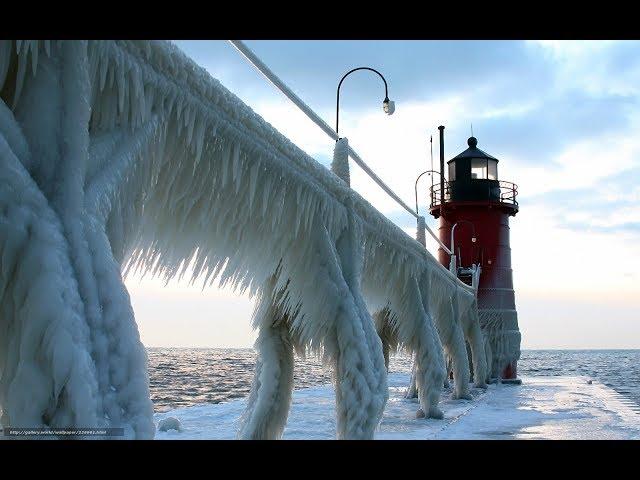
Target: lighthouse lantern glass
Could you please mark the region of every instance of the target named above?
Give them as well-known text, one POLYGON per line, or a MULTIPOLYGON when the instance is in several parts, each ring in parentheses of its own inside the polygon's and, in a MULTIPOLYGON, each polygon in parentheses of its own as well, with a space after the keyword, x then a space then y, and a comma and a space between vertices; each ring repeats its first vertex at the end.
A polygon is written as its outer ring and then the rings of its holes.
POLYGON ((471 179, 487 179, 487 159, 481 159, 475 158, 471 160, 471 179))
POLYGON ((451 162, 448 166, 448 180, 450 181, 454 181, 456 177, 455 173, 456 168, 455 167, 455 162, 451 162))
POLYGON ((493 160, 488 160, 488 179, 491 180, 496 180, 498 179, 497 170, 497 161, 493 160))

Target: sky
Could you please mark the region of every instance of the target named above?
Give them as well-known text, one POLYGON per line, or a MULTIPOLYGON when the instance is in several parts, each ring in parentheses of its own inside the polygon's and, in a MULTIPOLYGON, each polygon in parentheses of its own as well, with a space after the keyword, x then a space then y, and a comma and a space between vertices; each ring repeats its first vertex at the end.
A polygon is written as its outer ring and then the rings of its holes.
MULTIPOLYGON (((466 149, 471 123, 480 148, 499 159, 498 178, 518 184, 520 213, 510 219, 513 277, 523 349, 640 348, 640 51, 640 41, 371 41, 249 41, 245 42, 286 84, 329 124, 334 126, 336 85, 344 73, 360 65, 378 69, 388 81, 390 98, 397 103, 392 117, 382 113, 383 83, 371 72, 354 72, 341 87, 340 132, 365 161, 408 205, 414 205, 414 180, 423 171, 431 168, 429 138, 433 134, 434 168, 438 168, 438 125, 445 125, 445 156, 447 160, 466 149)), ((226 289, 192 287, 174 280, 166 286, 158 280, 130 277, 126 279, 143 343, 148 347, 250 347, 257 336, 251 329, 252 300, 226 289)), ((277 129, 325 166, 329 165, 335 143, 259 73, 227 41, 175 41, 184 52, 277 129)), ((410 235, 415 236, 415 220, 379 188, 351 161, 351 186, 410 235)), ((428 212, 427 189, 430 180, 425 176, 419 189, 421 212, 428 212)), ((428 249, 435 254, 438 245, 428 237, 428 249)), ((435 231, 438 221, 427 216, 427 223, 435 231)))

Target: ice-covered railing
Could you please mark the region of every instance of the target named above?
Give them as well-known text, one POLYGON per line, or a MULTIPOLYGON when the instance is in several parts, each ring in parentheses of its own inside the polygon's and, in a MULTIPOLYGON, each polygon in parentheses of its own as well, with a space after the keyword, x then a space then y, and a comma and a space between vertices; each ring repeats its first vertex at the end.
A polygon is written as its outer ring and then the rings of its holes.
MULTIPOLYGON (((239 40, 229 40, 230 43, 242 53, 257 70, 261 73, 287 97, 307 115, 313 122, 331 138, 337 142, 341 139, 338 134, 317 114, 301 99, 243 42, 239 40)), ((428 231, 432 237, 444 251, 451 255, 451 251, 426 224, 423 217, 419 216, 417 212, 415 212, 381 179, 371 169, 353 149, 350 145, 346 145, 348 154, 376 184, 405 210, 410 214, 416 218, 418 222, 417 233, 418 240, 422 242, 424 235, 424 230, 428 231)))
POLYGON ((249 438, 278 437, 282 432, 291 395, 293 351, 318 352, 334 368, 340 388, 336 390, 338 435, 342 438, 371 438, 387 399, 383 344, 404 347, 415 354, 421 405, 428 416, 438 416, 437 403, 444 375, 442 348, 457 361, 456 386, 463 397, 469 373, 464 339, 471 344, 477 381, 483 384, 485 368, 473 292, 458 281, 419 244, 325 168, 303 152, 170 43, 150 41, 0 41, 0 299, 0 422, 6 426, 123 426, 126 436, 148 438, 154 433, 146 360, 122 274, 133 270, 169 279, 180 278, 193 265, 191 281, 227 284, 258 297, 255 324, 260 330, 257 346, 259 361, 241 436, 249 438))
MULTIPOLYGON (((416 239, 421 245, 426 246, 425 231, 428 231, 431 236, 447 254, 453 255, 452 251, 444 244, 425 222, 425 218, 412 210, 385 182, 380 179, 351 147, 346 138, 342 138, 315 112, 280 79, 244 42, 237 40, 228 40, 232 45, 261 73, 318 126, 322 130, 331 138, 336 141, 331 170, 348 185, 350 185, 350 179, 348 160, 349 155, 355 161, 376 184, 405 210, 417 219, 417 228, 416 239)), ((462 374, 460 365, 461 351, 453 352, 453 346, 447 350, 448 361, 453 357, 457 357, 455 366, 457 382, 460 396, 466 396, 466 392, 462 394, 461 379, 465 379, 466 375, 462 374)), ((417 396, 415 369, 409 389, 408 396, 413 397, 417 396)), ((451 272, 459 287, 467 288, 466 284, 457 278, 456 273, 451 272)), ((385 336, 383 327, 379 325, 384 344, 393 343, 385 336)), ((475 286, 471 288, 477 296, 478 277, 474 275, 475 286)), ((441 324, 439 328, 450 333, 449 326, 441 324)), ((454 342, 448 333, 445 337, 452 343, 460 342, 459 338, 454 342)), ((479 336, 475 327, 474 329, 475 337, 479 336)), ((388 351, 384 350, 387 357, 388 364, 388 351)), ((487 351, 487 361, 490 355, 487 351)), ((487 345, 485 340, 485 351, 487 345)), ((477 306, 472 307, 477 310, 477 306)))

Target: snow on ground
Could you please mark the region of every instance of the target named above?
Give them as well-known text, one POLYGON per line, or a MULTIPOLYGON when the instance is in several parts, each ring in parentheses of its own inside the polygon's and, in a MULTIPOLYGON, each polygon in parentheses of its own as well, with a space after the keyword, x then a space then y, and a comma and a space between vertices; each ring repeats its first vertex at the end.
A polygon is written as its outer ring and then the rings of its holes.
MULTIPOLYGON (((389 375, 390 394, 383 419, 375 435, 375 439, 640 439, 640 416, 632 403, 611 389, 595 381, 589 384, 586 377, 522 377, 523 385, 491 384, 486 392, 479 389, 472 389, 473 401, 451 399, 449 391, 445 391, 440 405, 446 414, 444 420, 416 419, 417 401, 404 399, 403 395, 409 380, 408 374, 394 373, 389 375)), ((182 431, 156 432, 156 439, 234 439, 239 426, 238 422, 246 404, 246 399, 220 404, 209 404, 177 409, 155 415, 155 422, 173 416, 180 421, 182 431)), ((335 439, 334 391, 330 385, 295 390, 288 422, 284 434, 284 439, 335 439)))

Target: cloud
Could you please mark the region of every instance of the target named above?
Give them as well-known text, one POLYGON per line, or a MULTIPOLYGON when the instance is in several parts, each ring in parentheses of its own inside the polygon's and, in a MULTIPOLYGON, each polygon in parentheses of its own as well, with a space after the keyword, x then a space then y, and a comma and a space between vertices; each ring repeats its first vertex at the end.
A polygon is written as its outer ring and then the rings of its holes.
POLYGON ((640 210, 638 206, 640 202, 640 165, 609 175, 605 169, 602 178, 584 187, 548 191, 528 199, 526 203, 547 207, 557 225, 577 232, 588 233, 596 232, 609 235, 612 242, 621 242, 620 233, 628 234, 625 239, 637 243, 640 239, 640 210))
POLYGON ((538 41, 529 43, 535 49, 539 49, 543 56, 553 63, 559 86, 570 85, 585 92, 598 94, 603 93, 626 95, 637 94, 640 88, 640 58, 638 54, 640 42, 636 41, 538 41))
POLYGON ((484 116, 481 109, 474 124, 483 144, 498 144, 502 154, 516 159, 521 164, 537 164, 554 162, 559 154, 569 146, 592 139, 604 144, 609 144, 616 141, 622 136, 626 136, 630 134, 637 116, 638 97, 605 94, 598 96, 592 96, 579 91, 572 90, 561 94, 555 94, 544 99, 539 99, 536 104, 521 112, 517 112, 517 106, 512 107, 516 112, 505 112, 501 115, 484 116))

